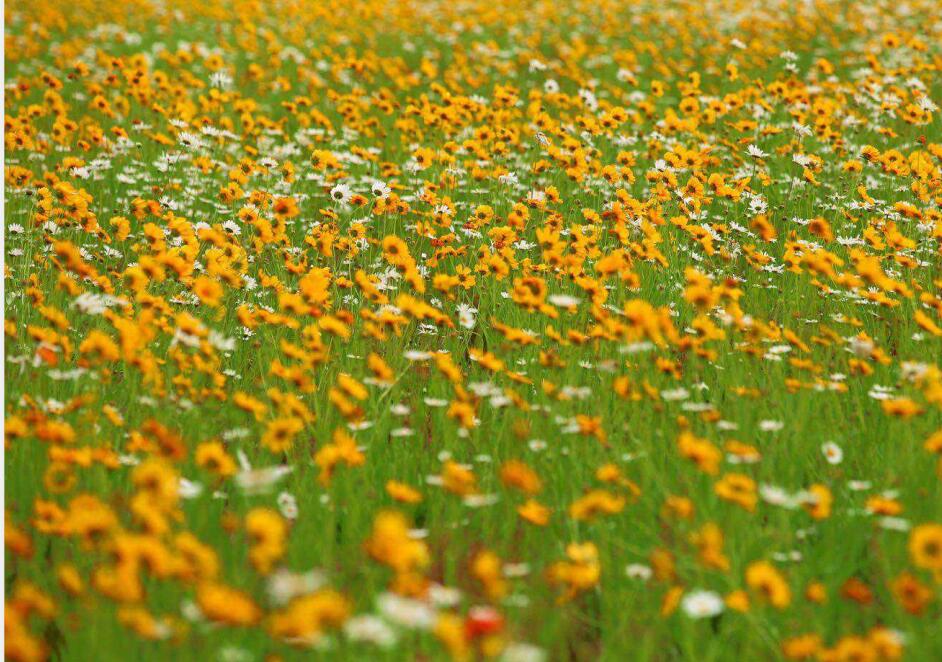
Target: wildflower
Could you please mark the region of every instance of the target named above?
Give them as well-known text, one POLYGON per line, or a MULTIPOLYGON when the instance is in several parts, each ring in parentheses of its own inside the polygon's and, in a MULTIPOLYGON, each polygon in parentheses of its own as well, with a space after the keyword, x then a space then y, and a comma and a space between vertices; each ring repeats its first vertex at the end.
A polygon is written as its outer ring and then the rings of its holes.
POLYGON ((719 595, 711 591, 697 590, 686 593, 681 602, 681 607, 686 614, 692 619, 710 618, 719 615, 724 609, 724 601, 719 595))
POLYGON ((833 442, 827 442, 821 446, 821 450, 824 455, 826 460, 829 464, 836 465, 841 463, 843 459, 843 451, 840 446, 833 442))
POLYGON ((831 492, 827 487, 821 484, 816 484, 808 487, 808 498, 805 504, 805 508, 814 519, 825 519, 831 515, 831 506, 833 499, 831 492))
POLYGON ((201 444, 196 448, 195 459, 197 465, 223 478, 234 475, 237 471, 236 463, 226 450, 222 443, 218 441, 209 441, 201 444))
POLYGON ((906 611, 915 615, 920 615, 933 596, 932 591, 924 585, 912 574, 905 572, 892 581, 891 586, 892 591, 897 600, 906 611))
POLYGON ((345 184, 339 184, 330 190, 330 196, 336 203, 345 204, 349 202, 353 194, 349 186, 345 184))
POLYGON ((270 420, 268 424, 266 431, 261 440, 264 446, 274 453, 280 453, 289 449, 293 444, 294 438, 304 427, 303 421, 299 418, 295 417, 287 417, 270 420))
POLYGON ((517 507, 517 511, 521 518, 537 526, 545 526, 548 522, 552 513, 551 509, 533 499, 529 499, 523 504, 517 507))
POLYGON ((421 493, 413 488, 403 483, 391 480, 386 483, 386 491, 395 500, 405 503, 419 503, 422 499, 421 493))
POLYGON ((376 600, 378 610, 391 623, 409 628, 426 630, 432 628, 436 615, 434 611, 427 603, 413 599, 407 598, 390 593, 381 593, 376 600))
POLYGON ((358 448, 354 439, 340 427, 334 431, 331 443, 325 445, 317 451, 314 458, 315 464, 322 469, 318 479, 325 485, 329 484, 337 465, 342 463, 350 467, 362 466, 365 462, 365 456, 358 448))
POLYGON ((677 446, 682 456, 694 462, 704 473, 713 474, 718 473, 718 466, 722 456, 720 450, 707 440, 696 437, 688 432, 682 432, 677 441, 677 446))
POLYGON ((566 586, 566 590, 560 600, 567 601, 575 597, 578 593, 589 589, 599 581, 600 573, 600 566, 598 562, 598 551, 593 543, 572 543, 565 548, 568 560, 555 562, 546 570, 547 580, 552 584, 561 584, 566 586))
POLYGON ((247 514, 245 524, 245 530, 250 539, 249 559, 261 574, 268 574, 276 561, 280 560, 286 551, 287 525, 277 512, 262 508, 255 508, 247 514))
POLYGON ((296 498, 291 494, 287 492, 282 492, 278 495, 277 502, 279 511, 283 517, 289 520, 296 520, 299 512, 296 498))
POLYGON ((712 523, 707 523, 701 530, 691 536, 691 541, 699 550, 701 562, 707 567, 726 571, 729 567, 729 560, 723 553, 723 535, 718 526, 712 523))
POLYGON ((205 583, 198 587, 196 597, 197 605, 207 619, 225 625, 246 627, 254 625, 260 620, 262 613, 260 609, 245 593, 221 584, 205 583))
POLYGON ((394 630, 381 619, 371 615, 358 615, 346 621, 343 627, 345 635, 353 641, 359 641, 371 643, 385 649, 393 647, 397 641, 397 636, 394 630))
POLYGON ((512 460, 505 463, 501 469, 501 480, 505 485, 516 488, 527 494, 535 494, 541 491, 542 487, 542 482, 537 474, 523 462, 512 460))
POLYGON ((783 609, 788 606, 791 600, 791 593, 790 588, 776 568, 766 561, 758 561, 750 564, 746 570, 746 582, 748 586, 759 594, 765 600, 777 609, 783 609))
POLYGON ((737 473, 728 473, 715 483, 714 489, 717 495, 726 500, 737 504, 749 512, 754 511, 758 499, 755 481, 746 475, 737 473))
POLYGON ((592 519, 598 514, 617 514, 624 508, 626 501, 624 497, 614 495, 604 490, 593 490, 570 505, 569 511, 570 517, 576 520, 592 519))
POLYGON ((366 549, 369 555, 379 562, 389 566, 398 573, 417 571, 426 565, 429 559, 427 546, 421 541, 410 538, 406 518, 401 514, 395 511, 383 511, 375 519, 371 536, 366 543, 366 549))
POLYGON ((314 593, 294 598, 288 605, 272 614, 268 626, 269 631, 273 637, 298 645, 310 646, 316 644, 319 639, 327 630, 341 627, 348 618, 351 610, 349 602, 344 596, 334 590, 324 589, 314 593))
POLYGON ((908 549, 913 562, 917 567, 937 571, 942 570, 942 525, 930 523, 917 526, 910 533, 908 549))

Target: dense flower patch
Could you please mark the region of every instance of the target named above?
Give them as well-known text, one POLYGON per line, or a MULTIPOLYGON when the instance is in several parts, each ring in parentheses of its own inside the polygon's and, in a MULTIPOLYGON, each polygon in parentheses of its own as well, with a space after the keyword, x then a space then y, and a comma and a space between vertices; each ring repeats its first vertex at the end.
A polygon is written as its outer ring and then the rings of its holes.
POLYGON ((12 0, 6 6, 5 155, 5 647, 9 659, 499 659, 514 661, 577 659, 937 659, 942 651, 942 130, 942 14, 931 0, 865 2, 479 2, 225 0, 44 3, 12 0))

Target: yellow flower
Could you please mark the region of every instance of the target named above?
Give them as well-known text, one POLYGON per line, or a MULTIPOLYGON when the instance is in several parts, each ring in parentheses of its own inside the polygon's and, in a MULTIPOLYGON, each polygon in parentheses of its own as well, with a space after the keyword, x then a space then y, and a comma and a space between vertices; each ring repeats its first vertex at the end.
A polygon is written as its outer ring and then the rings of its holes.
POLYGON ((365 545, 366 551, 373 559, 390 567, 398 573, 411 572, 425 567, 429 561, 429 554, 425 542, 410 537, 408 520, 398 511, 381 511, 374 521, 371 535, 365 545))
POLYGON ((723 452, 708 440, 696 437, 692 434, 685 431, 677 438, 677 447, 683 457, 692 461, 704 472, 710 474, 717 474, 723 452))
POLYGON ((750 512, 754 511, 758 500, 755 481, 747 475, 738 473, 728 473, 715 483, 714 492, 723 499, 735 503, 750 512))
POLYGON ((218 306, 221 298, 224 292, 222 285, 215 279, 209 276, 204 275, 198 277, 193 284, 193 293, 199 298, 201 302, 209 306, 218 306))
POLYGON ((917 567, 938 572, 942 570, 942 525, 930 523, 915 526, 910 534, 908 546, 909 552, 913 562, 917 567))
POLYGON ((448 491, 461 496, 465 496, 477 493, 477 480, 471 469, 448 459, 443 466, 440 478, 442 486, 448 491))
POLYGON ((315 464, 322 469, 318 479, 322 484, 329 485, 335 469, 338 464, 343 463, 350 467, 362 466, 365 462, 365 456, 358 448, 355 440, 341 428, 337 428, 333 433, 332 442, 321 447, 314 456, 315 464))
POLYGON ((539 493, 542 488, 542 482, 537 474, 523 462, 516 460, 510 460, 503 464, 500 471, 501 480, 506 486, 518 489, 526 494, 530 495, 539 493))
POLYGON ((498 601, 507 593, 508 584, 503 575, 503 568, 501 559, 491 551, 483 550, 476 555, 471 564, 471 574, 483 584, 488 598, 493 601, 498 601))
POLYGON ((196 602, 201 612, 208 620, 225 625, 244 627, 252 626, 259 622, 262 616, 262 611, 246 593, 221 584, 210 582, 204 582, 197 587, 196 602))
POLYGON ((520 517, 532 524, 539 526, 545 526, 548 522, 552 513, 551 509, 533 499, 530 499, 516 508, 520 517))
POLYGON ((616 514, 622 511, 626 503, 625 498, 604 490, 594 490, 570 504, 569 516, 576 520, 587 520, 592 519, 599 514, 616 514))
POLYGON ((272 636, 296 645, 310 646, 315 644, 326 630, 340 627, 349 617, 351 610, 351 604, 345 596, 333 590, 322 590, 311 594, 294 598, 286 607, 273 613, 269 619, 268 629, 272 636))
POLYGON ((419 491, 404 483, 393 480, 389 480, 385 487, 388 494, 398 502, 414 504, 422 501, 422 496, 419 491))
POLYGON ((830 516, 833 499, 831 491, 825 486, 821 484, 814 484, 807 489, 812 499, 804 504, 805 510, 815 519, 825 519, 830 516))
POLYGON ((268 424, 265 433, 262 437, 261 441, 264 446, 274 453, 282 453, 288 450, 293 444, 294 438, 304 427, 304 423, 300 418, 294 417, 272 419, 268 424))
POLYGON ((195 461, 197 465, 216 475, 224 478, 234 475, 237 469, 236 463, 226 450, 224 445, 220 442, 216 440, 202 443, 197 446, 195 454, 195 461))
POLYGON ((776 568, 767 561, 758 561, 750 564, 746 570, 746 583, 752 589, 764 600, 778 609, 783 609, 789 605, 791 600, 791 592, 789 586, 776 568))
POLYGON ((247 515, 245 521, 245 529, 250 541, 249 559, 257 570, 262 574, 267 574, 271 571, 274 564, 285 554, 288 526, 284 519, 275 511, 267 508, 253 508, 247 515))
POLYGON ((598 559, 598 551, 594 543, 572 543, 567 546, 566 551, 568 560, 555 562, 547 568, 546 577, 550 584, 565 584, 566 590, 561 597, 561 601, 569 601, 579 593, 589 589, 597 584, 600 578, 601 568, 598 559))

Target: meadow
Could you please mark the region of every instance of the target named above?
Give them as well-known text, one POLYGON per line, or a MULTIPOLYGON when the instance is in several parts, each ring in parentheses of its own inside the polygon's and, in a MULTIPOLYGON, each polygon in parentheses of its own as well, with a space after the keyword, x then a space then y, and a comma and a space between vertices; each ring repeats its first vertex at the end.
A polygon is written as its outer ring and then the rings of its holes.
POLYGON ((120 2, 7 0, 5 10, 4 302, 5 658, 12 660, 502 660, 818 660, 822 662, 942 659, 942 95, 942 8, 937 1, 653 1, 131 0, 120 2))

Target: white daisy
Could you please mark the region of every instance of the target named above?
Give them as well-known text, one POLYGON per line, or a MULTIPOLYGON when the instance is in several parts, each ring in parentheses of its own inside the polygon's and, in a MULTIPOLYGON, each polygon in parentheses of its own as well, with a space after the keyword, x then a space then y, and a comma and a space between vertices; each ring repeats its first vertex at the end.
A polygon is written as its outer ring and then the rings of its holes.
POLYGON ((764 158, 769 155, 753 144, 749 144, 747 148, 748 155, 754 158, 764 158))
POLYGON ((715 592, 702 590, 694 590, 685 595, 681 603, 681 607, 686 614, 691 618, 698 619, 713 617, 721 613, 724 609, 724 603, 721 597, 715 592))
POLYGON ((346 204, 352 196, 352 190, 345 184, 338 184, 330 190, 330 195, 333 200, 342 204, 346 204))
POLYGON ((843 449, 831 440, 821 445, 821 450, 824 455, 826 460, 829 464, 836 465, 841 463, 843 459, 843 449))
POLYGON ((371 187, 371 191, 374 196, 381 198, 385 198, 389 196, 391 189, 387 184, 381 181, 375 181, 371 187))

